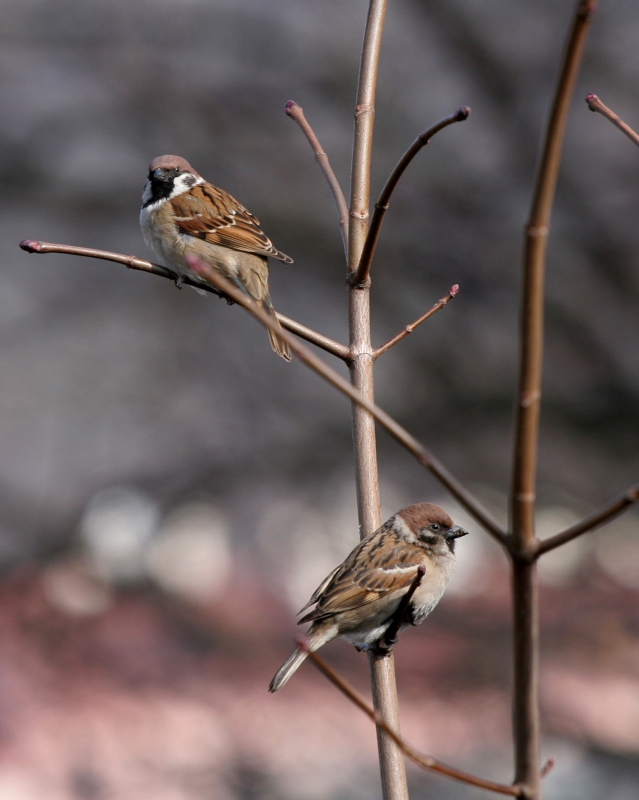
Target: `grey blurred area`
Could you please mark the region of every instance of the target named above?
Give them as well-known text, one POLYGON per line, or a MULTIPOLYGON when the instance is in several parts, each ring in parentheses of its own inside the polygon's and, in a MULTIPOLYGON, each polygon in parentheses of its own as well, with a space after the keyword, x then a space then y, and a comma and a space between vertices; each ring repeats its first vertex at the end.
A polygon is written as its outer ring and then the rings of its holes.
MULTIPOLYGON (((82 245, 149 257, 138 228, 139 203, 149 160, 166 152, 184 156, 207 179, 227 190, 258 216, 267 235, 296 263, 271 265, 271 292, 277 310, 340 341, 347 341, 345 270, 336 212, 306 140, 283 110, 290 98, 302 105, 347 193, 358 56, 367 8, 365 0, 0 0, 0 205, 0 567, 7 578, 6 607, 35 592, 38 607, 73 620, 79 642, 90 620, 127 651, 122 602, 137 621, 131 630, 160 630, 155 614, 227 654, 227 644, 246 669, 242 637, 255 635, 247 595, 271 618, 257 648, 268 655, 256 681, 264 687, 289 645, 293 613, 357 538, 348 402, 297 362, 287 365, 270 352, 264 331, 240 309, 115 264, 61 255, 28 255, 17 248, 23 238, 82 245), (190 608, 208 608, 214 621, 191 620, 190 608), (232 611, 213 612, 223 593, 234 598, 232 611), (226 613, 239 627, 230 635, 220 621, 226 613)), ((383 343, 458 283, 460 296, 378 362, 376 398, 505 520, 516 373, 521 246, 539 146, 573 3, 548 0, 392 0, 388 13, 376 110, 373 195, 417 133, 464 104, 473 108, 471 118, 440 133, 411 166, 392 200, 373 269, 373 339, 383 343)), ((639 150, 581 99, 593 90, 631 125, 639 126, 639 6, 630 0, 609 0, 595 18, 569 124, 550 241, 544 399, 540 456, 540 530, 550 535, 637 481, 639 378, 639 150)), ((591 664, 594 652, 611 675, 610 698, 637 675, 638 622, 627 610, 639 592, 639 515, 630 513, 611 528, 548 558, 542 574, 546 588, 570 608, 578 590, 598 601, 583 601, 584 629, 602 632, 579 664, 591 664)), ((225 709, 199 692, 220 714, 214 725, 186 705, 157 714, 211 739, 173 795, 134 772, 149 798, 339 798, 377 795, 373 751, 353 756, 347 777, 302 793, 284 756, 275 769, 261 743, 233 749, 236 772, 220 776, 210 764, 225 762, 227 752, 218 741, 227 719, 246 727, 246 708, 225 709)), ((638 780, 639 708, 609 701, 626 714, 623 732, 606 733, 581 713, 579 680, 560 671, 563 636, 573 623, 555 619, 549 691, 560 707, 548 733, 566 759, 549 784, 556 798, 597 798, 610 773, 617 775, 610 800, 626 800, 638 780)), ((477 628, 504 661, 479 680, 499 725, 509 726, 502 693, 507 690, 507 577, 496 553, 470 521, 474 534, 442 618, 463 638, 465 616, 479 600, 498 610, 495 627, 477 628), (490 600, 494 580, 504 591, 490 600)), ((379 432, 384 516, 411 502, 433 498, 454 512, 457 507, 409 456, 379 432)), ((65 798, 128 797, 114 773, 102 784, 88 754, 69 769, 65 798)), ((0 776, 0 789, 17 800, 39 797, 28 768, 0 776)), ((183 663, 169 647, 166 661, 205 676, 208 661, 183 663)), ((154 682, 156 672, 126 668, 122 682, 154 682)), ((464 732, 468 768, 487 763, 464 732)), ((507 743, 488 737, 496 776, 507 743)), ((415 776, 416 798, 444 791, 415 776)), ((342 710, 333 720, 347 741, 348 713, 342 710)), ((416 714, 412 729, 439 741, 416 714)), ((447 725, 446 714, 427 704, 423 712, 447 725)), ((478 709, 460 700, 458 722, 478 709)), ((151 637, 147 657, 166 652, 151 637)), ((465 797, 464 790, 447 787, 445 797, 465 797)))

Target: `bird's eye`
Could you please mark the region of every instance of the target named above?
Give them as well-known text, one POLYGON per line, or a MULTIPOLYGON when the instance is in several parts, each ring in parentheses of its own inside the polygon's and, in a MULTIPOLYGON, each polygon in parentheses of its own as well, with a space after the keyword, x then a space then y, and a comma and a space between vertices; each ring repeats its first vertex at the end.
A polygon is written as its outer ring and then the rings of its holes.
POLYGON ((431 523, 430 529, 435 532, 439 531, 441 527, 438 523, 433 523, 432 525, 431 523))

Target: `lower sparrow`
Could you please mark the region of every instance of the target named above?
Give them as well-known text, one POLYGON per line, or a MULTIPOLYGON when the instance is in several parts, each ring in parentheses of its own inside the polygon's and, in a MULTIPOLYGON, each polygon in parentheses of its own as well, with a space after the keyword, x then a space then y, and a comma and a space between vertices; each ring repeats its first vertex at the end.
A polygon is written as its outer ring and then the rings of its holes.
MULTIPOLYGON (((184 276, 201 283, 207 282, 190 269, 186 259, 188 255, 194 255, 209 265, 247 294, 271 315, 275 315, 268 288, 268 256, 292 264, 292 259, 276 249, 259 227, 259 220, 229 194, 204 180, 183 158, 171 154, 155 158, 150 164, 148 176, 142 197, 140 224, 145 241, 160 260, 180 277, 184 276)), ((272 349, 288 361, 292 360, 289 346, 269 329, 269 337, 272 349)))
POLYGON ((453 523, 449 515, 438 506, 430 503, 420 503, 401 510, 371 535, 363 539, 347 557, 318 587, 300 613, 314 605, 314 609, 301 618, 298 624, 312 622, 305 638, 305 646, 297 649, 281 667, 271 682, 268 691, 275 692, 284 686, 308 655, 341 634, 359 650, 371 650, 381 641, 393 622, 393 617, 407 592, 413 588, 419 568, 423 567, 423 578, 413 593, 400 626, 419 625, 438 603, 449 581, 454 563, 455 540, 469 533, 453 523))

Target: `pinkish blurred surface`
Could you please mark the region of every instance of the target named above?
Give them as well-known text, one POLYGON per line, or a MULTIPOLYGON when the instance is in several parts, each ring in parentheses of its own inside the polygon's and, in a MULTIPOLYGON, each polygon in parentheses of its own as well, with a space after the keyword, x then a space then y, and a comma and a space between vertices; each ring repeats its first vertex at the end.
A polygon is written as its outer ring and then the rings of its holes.
MULTIPOLYGON (((290 613, 257 579, 241 581, 216 601, 195 605, 173 599, 151 588, 115 593, 108 611, 82 615, 62 611, 47 599, 46 572, 26 567, 5 578, 0 587, 0 796, 4 800, 151 799, 166 800, 228 799, 255 797, 324 799, 378 795, 373 725, 309 665, 277 696, 266 693, 268 681, 291 645, 290 613)), ((424 752, 501 780, 510 779, 509 670, 506 576, 497 569, 481 601, 450 597, 420 629, 408 631, 400 641, 397 656, 404 736, 424 752)), ((600 576, 580 589, 545 591, 543 614, 547 630, 542 681, 547 740, 555 751, 559 779, 575 760, 574 751, 622 752, 631 760, 639 757, 639 615, 636 592, 621 591, 600 576)), ((327 658, 367 695, 367 660, 341 641, 326 649, 327 658)), ((428 797, 445 789, 447 797, 467 796, 467 790, 410 770, 415 795, 428 797)))

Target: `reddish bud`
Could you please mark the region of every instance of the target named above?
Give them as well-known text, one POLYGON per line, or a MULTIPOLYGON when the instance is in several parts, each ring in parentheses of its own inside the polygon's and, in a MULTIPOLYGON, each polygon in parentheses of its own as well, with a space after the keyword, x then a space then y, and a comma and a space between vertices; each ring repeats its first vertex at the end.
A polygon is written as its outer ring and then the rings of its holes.
POLYGON ((197 256, 193 254, 187 254, 185 259, 190 267, 198 274, 205 276, 208 266, 197 256))
POLYGON ((38 241, 34 240, 27 239, 20 242, 19 247, 25 251, 31 253, 36 253, 41 252, 41 246, 38 241))
POLYGON ((470 116, 471 112, 470 107, 466 106, 462 106, 456 113, 456 120, 461 121, 466 119, 470 116))
POLYGON ((454 284, 449 290, 449 293, 451 297, 455 297, 458 293, 460 288, 458 284, 454 284))
POLYGON ((551 757, 547 761, 541 770, 541 777, 543 778, 551 771, 555 764, 555 759, 551 757))
POLYGON ((295 109, 296 109, 300 108, 299 104, 295 101, 291 100, 286 103, 285 108, 285 113, 290 116, 291 116, 295 109))
POLYGON ((591 111, 597 111, 596 104, 600 101, 597 95, 593 93, 590 93, 586 95, 585 99, 591 111))

